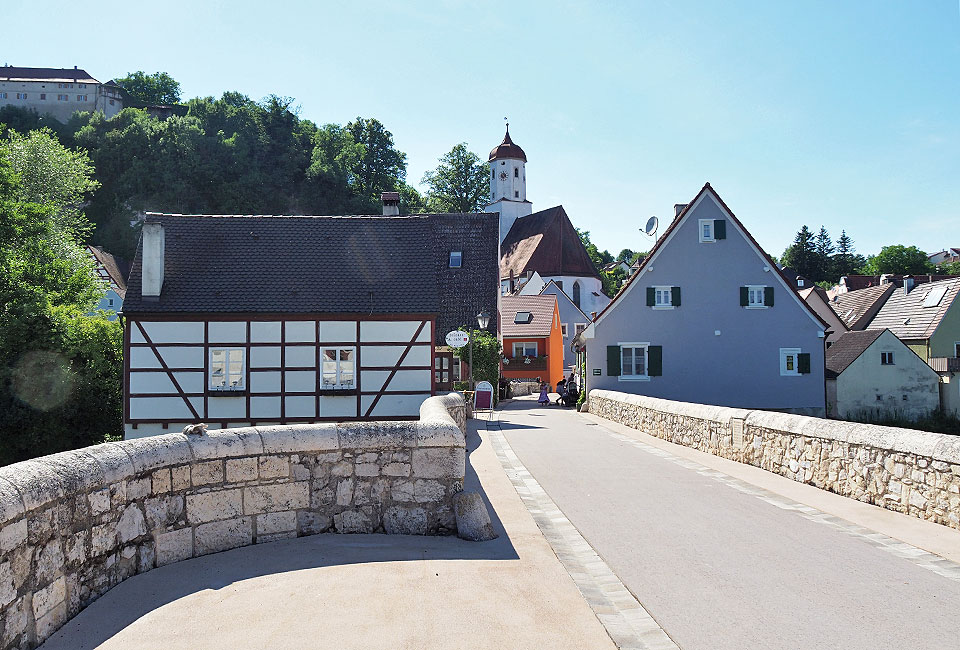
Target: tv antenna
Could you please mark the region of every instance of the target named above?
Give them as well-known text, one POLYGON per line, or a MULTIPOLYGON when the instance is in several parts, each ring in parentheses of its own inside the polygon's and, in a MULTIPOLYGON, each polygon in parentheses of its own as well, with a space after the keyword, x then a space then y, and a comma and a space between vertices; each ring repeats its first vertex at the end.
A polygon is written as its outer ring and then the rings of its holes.
POLYGON ((651 216, 647 221, 645 225, 641 230, 646 236, 652 239, 655 239, 655 234, 657 230, 658 226, 658 218, 655 216, 651 216))

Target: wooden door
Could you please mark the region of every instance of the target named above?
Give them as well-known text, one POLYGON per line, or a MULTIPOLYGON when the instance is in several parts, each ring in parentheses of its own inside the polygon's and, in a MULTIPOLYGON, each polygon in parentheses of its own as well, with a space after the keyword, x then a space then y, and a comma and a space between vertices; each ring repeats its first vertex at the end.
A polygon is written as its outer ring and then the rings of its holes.
POLYGON ((453 358, 453 351, 437 351, 435 357, 435 387, 437 393, 444 392, 448 392, 453 390, 453 378, 452 374, 453 358))

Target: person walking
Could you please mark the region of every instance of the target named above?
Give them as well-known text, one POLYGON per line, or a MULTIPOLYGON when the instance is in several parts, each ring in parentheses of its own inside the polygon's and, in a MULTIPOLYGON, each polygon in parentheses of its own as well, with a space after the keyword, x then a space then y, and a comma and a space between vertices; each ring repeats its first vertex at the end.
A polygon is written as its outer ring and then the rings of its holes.
POLYGON ((558 397, 555 402, 557 405, 561 405, 567 393, 567 379, 562 379, 557 382, 556 392, 558 393, 558 397))
POLYGON ((545 406, 549 405, 548 388, 546 384, 541 382, 540 387, 540 394, 538 399, 538 403, 545 406))

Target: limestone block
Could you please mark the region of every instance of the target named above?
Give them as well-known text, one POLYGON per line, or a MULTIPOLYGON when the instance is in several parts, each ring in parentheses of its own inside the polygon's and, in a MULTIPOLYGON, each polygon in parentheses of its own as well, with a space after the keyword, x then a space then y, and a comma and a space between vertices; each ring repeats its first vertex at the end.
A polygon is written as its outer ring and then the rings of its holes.
POLYGON ((0 554, 5 554, 27 541, 27 521, 24 517, 14 522, 0 528, 0 554))
POLYGON ((287 531, 295 531, 297 526, 297 513, 294 511, 281 512, 264 514, 256 516, 257 530, 258 536, 287 531))
POLYGON ((16 598, 17 591, 14 585, 14 573, 10 561, 0 562, 0 609, 4 608, 16 598))
POLYGON ((409 476, 411 471, 411 467, 410 463, 400 462, 393 462, 385 465, 382 470, 382 474, 386 476, 409 476))
POLYGON ((193 458, 186 436, 180 433, 172 433, 158 436, 149 436, 111 444, 120 445, 129 454, 134 465, 134 471, 138 474, 150 471, 174 464, 184 464, 192 462, 193 458))
POLYGON ((419 507, 390 506, 384 513, 383 520, 384 531, 388 534, 423 535, 427 534, 427 518, 425 510, 419 507))
POLYGON ((426 479, 423 479, 414 481, 414 501, 421 503, 438 502, 443 500, 446 493, 446 489, 444 485, 438 481, 426 479))
POLYGON ((145 535, 147 531, 143 514, 139 507, 135 504, 129 504, 123 511, 117 525, 117 533, 122 544, 126 544, 137 537, 145 535))
POLYGON ((190 527, 159 534, 155 536, 156 566, 163 566, 193 557, 193 531, 190 527))
POLYGON ((354 463, 347 460, 336 462, 330 469, 329 472, 330 476, 337 477, 345 477, 352 476, 354 471, 354 463))
POLYGON ((138 500, 149 495, 151 490, 151 482, 149 477, 145 477, 143 478, 127 481, 126 489, 127 491, 127 499, 130 501, 138 500))
POLYGON ((65 562, 75 566, 83 563, 87 558, 87 532, 81 531, 68 538, 65 542, 65 562))
POLYGON ((414 481, 400 481, 393 485, 391 492, 391 496, 394 501, 409 502, 414 500, 414 481))
POLYGON ((263 441, 263 454, 276 454, 335 450, 339 449, 336 424, 312 424, 256 427, 263 441))
POLYGON ((195 531, 196 555, 208 554, 251 544, 253 540, 253 524, 252 517, 239 517, 237 518, 203 524, 196 527, 195 531))
POLYGON ((137 573, 143 573, 155 567, 156 562, 155 546, 154 542, 147 542, 140 545, 137 550, 137 573))
POLYGON ((66 583, 64 575, 59 578, 47 586, 34 592, 33 599, 34 618, 38 619, 64 601, 66 596, 66 583))
POLYGON ((91 551, 92 555, 97 556, 105 554, 109 552, 115 547, 117 535, 116 524, 112 522, 94 526, 91 531, 91 551))
POLYGON ((196 494, 187 494, 186 499, 186 511, 188 523, 195 524, 240 517, 243 513, 243 497, 241 489, 232 489, 196 494))
POLYGON ((171 468, 171 491, 178 491, 186 489, 190 487, 190 465, 185 465, 183 466, 171 468))
POLYGON ((152 493, 155 495, 165 494, 171 490, 171 473, 169 469, 165 468, 153 472, 152 477, 152 493))
POLYGON ((11 483, 4 479, 0 478, 0 526, 19 517, 25 513, 24 505, 19 493, 11 483))
POLYGON ((319 488, 315 487, 311 492, 311 502, 310 507, 315 510, 321 510, 325 509, 334 503, 336 498, 334 490, 328 487, 319 488))
POLYGON ((261 479, 289 478, 290 474, 290 463, 287 457, 283 456, 272 455, 268 456, 263 456, 258 459, 259 473, 261 479))
POLYGON ((35 570, 35 576, 38 583, 44 584, 53 580, 55 576, 63 570, 64 564, 64 557, 61 545, 61 540, 58 536, 41 548, 37 555, 35 570))
POLYGON ((264 452, 261 437, 255 428, 251 427, 230 429, 212 430, 203 435, 193 435, 186 437, 196 460, 221 459, 232 457, 255 456, 264 452))
POLYGON ((191 467, 191 478, 193 486, 199 486, 222 483, 224 479, 223 461, 217 460, 212 461, 194 463, 191 467))
POLYGON ((44 615, 36 619, 36 635, 38 641, 42 641, 48 638, 66 622, 67 618, 67 609, 66 602, 60 602, 44 615))
POLYGON ((367 453, 362 453, 356 456, 355 462, 360 463, 377 463, 381 455, 377 452, 365 452, 367 453))
POLYGON ((351 477, 338 482, 336 496, 337 504, 343 506, 350 505, 353 499, 354 487, 354 481, 351 477))
POLYGON ((349 534, 358 533, 369 533, 373 532, 373 525, 369 516, 361 511, 355 510, 349 510, 334 515, 334 525, 336 532, 349 534))
POLYGON ((363 451, 416 447, 416 433, 411 427, 409 423, 399 422, 349 422, 337 424, 341 448, 363 451))
POLYGON ((319 534, 324 532, 330 528, 332 524, 332 518, 315 512, 305 511, 297 511, 297 523, 300 533, 306 535, 319 534))
POLYGON ((226 462, 226 481, 230 483, 252 481, 257 480, 258 476, 257 463, 257 458, 240 458, 236 459, 228 459, 226 462))
POLYGON ((378 463, 358 463, 355 467, 355 472, 356 476, 367 477, 378 476, 380 473, 380 469, 378 463))
POLYGON ((454 509, 458 536, 469 541, 485 541, 495 539, 498 535, 494 530, 485 504, 480 494, 473 492, 458 492, 453 499, 454 509))
POLYGON ((275 512, 309 507, 309 485, 307 481, 291 483, 250 487, 244 488, 244 506, 245 514, 260 514, 268 512, 275 512))
POLYGON ((120 481, 109 485, 111 509, 118 510, 126 505, 127 501, 126 491, 127 481, 120 481))
POLYGON ((163 496, 159 497, 151 498, 145 500, 144 504, 147 522, 149 529, 153 530, 167 526, 174 523, 180 516, 183 512, 184 506, 184 497, 180 496, 163 496))
POLYGON ((134 466, 130 458, 119 443, 107 443, 86 448, 82 450, 95 461, 102 471, 102 483, 107 484, 124 480, 134 475, 135 471, 134 466))
POLYGON ((309 480, 311 477, 310 469, 302 463, 291 463, 291 473, 294 481, 298 481, 309 480))
POLYGON ((451 421, 447 422, 420 422, 415 424, 416 428, 417 447, 461 447, 465 446, 465 441, 464 434, 456 424, 451 421))
POLYGON ((414 477, 425 478, 449 478, 462 480, 465 472, 465 449, 460 447, 452 448, 427 448, 414 450, 412 456, 412 473, 414 477))
POLYGON ((102 514, 110 509, 110 488, 103 488, 103 489, 90 493, 88 497, 90 507, 91 515, 96 516, 102 514))
POLYGON ((0 468, 0 479, 4 479, 15 487, 23 499, 23 506, 26 511, 38 509, 60 498, 66 494, 65 486, 56 467, 36 459, 13 464, 0 468))
POLYGON ((4 613, 0 623, 5 621, 5 625, 0 628, 0 642, 5 647, 21 647, 13 642, 27 629, 27 613, 30 608, 25 605, 25 599, 21 598, 11 603, 4 613))

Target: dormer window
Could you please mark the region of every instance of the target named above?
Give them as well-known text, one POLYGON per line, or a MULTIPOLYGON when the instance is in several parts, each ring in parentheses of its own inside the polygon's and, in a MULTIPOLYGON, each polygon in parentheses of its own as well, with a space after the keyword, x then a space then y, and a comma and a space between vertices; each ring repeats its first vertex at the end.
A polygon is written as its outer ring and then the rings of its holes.
POLYGON ((460 268, 462 265, 462 251, 451 251, 449 257, 449 268, 460 268))
POLYGON ((527 311, 519 311, 515 313, 514 324, 528 324, 532 322, 532 313, 527 311))
POLYGON ((804 279, 800 278, 797 279, 797 284, 798 288, 802 288, 805 286, 805 282, 804 279))

